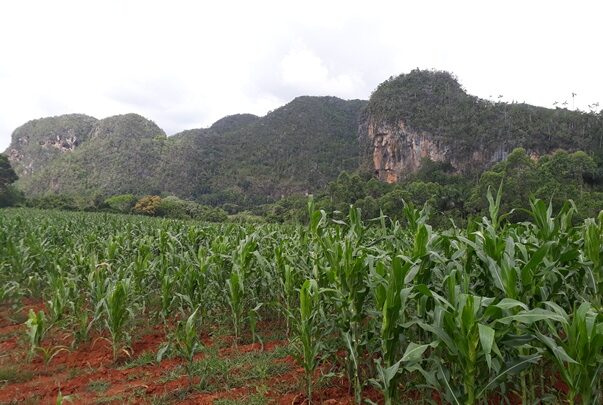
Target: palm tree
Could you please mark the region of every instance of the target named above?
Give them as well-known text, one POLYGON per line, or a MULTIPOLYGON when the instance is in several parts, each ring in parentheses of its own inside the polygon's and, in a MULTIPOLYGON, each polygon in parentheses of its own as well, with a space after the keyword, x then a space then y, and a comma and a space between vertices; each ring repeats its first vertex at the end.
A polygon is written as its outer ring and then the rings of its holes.
POLYGON ((572 109, 575 109, 575 96, 578 94, 574 92, 570 93, 572 94, 572 109))

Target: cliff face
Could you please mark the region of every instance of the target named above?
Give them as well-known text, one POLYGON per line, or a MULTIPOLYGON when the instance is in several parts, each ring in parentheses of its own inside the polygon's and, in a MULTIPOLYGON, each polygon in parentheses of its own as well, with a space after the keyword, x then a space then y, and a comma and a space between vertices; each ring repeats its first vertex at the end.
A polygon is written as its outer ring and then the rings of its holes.
MULTIPOLYGON (((366 134, 370 147, 372 167, 377 178, 388 183, 395 183, 401 180, 404 176, 416 172, 425 158, 435 162, 446 162, 459 171, 464 171, 474 167, 485 167, 505 159, 513 148, 511 145, 507 145, 504 141, 493 149, 478 147, 466 155, 454 149, 451 143, 444 138, 436 136, 424 131, 417 131, 410 128, 401 120, 393 124, 370 118, 366 130, 366 134)), ((532 153, 533 158, 537 158, 538 153, 532 153)))
POLYGON ((12 166, 20 177, 27 177, 45 169, 48 164, 59 156, 72 152, 83 142, 87 140, 97 120, 92 117, 80 114, 71 114, 57 117, 44 118, 30 121, 15 130, 12 135, 12 141, 7 153, 12 166))
POLYGON ((366 161, 380 180, 393 183, 418 170, 424 158, 439 162, 446 162, 459 172, 478 172, 507 157, 515 147, 523 147, 533 158, 562 149, 569 151, 585 150, 603 157, 603 114, 590 114, 562 109, 549 109, 523 104, 496 103, 469 95, 451 74, 445 72, 416 70, 410 73, 391 78, 380 85, 371 96, 359 129, 359 141, 365 145, 366 161))
POLYGON ((434 161, 449 161, 449 149, 430 134, 423 132, 411 131, 402 120, 395 124, 391 124, 371 119, 367 128, 367 134, 372 150, 372 162, 375 174, 380 180, 395 184, 406 173, 413 173, 419 168, 422 158, 428 158, 434 161))

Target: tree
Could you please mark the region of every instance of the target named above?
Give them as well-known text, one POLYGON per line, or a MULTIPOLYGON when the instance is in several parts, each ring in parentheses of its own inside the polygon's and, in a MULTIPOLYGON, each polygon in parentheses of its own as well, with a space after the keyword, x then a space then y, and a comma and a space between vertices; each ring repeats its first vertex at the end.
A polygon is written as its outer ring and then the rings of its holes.
POLYGON ((0 154, 0 192, 5 192, 10 184, 14 183, 18 179, 17 175, 13 169, 8 159, 5 155, 0 154))
POLYGON ((154 216, 156 215, 159 209, 161 202, 161 197, 154 195, 155 196, 148 195, 144 196, 138 200, 133 208, 133 212, 137 214, 147 215, 154 216))
POLYGON ((20 203, 24 200, 23 194, 12 185, 18 178, 9 161, 5 155, 0 154, 0 207, 14 206, 20 203))

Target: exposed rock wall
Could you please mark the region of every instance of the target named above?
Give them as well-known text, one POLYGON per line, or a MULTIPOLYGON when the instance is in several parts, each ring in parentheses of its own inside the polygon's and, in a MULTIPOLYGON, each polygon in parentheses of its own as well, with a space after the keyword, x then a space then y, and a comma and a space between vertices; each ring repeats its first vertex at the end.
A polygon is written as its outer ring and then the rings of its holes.
POLYGON ((374 173, 380 180, 390 183, 397 182, 409 174, 416 172, 419 168, 424 157, 433 161, 450 163, 456 170, 461 171, 474 167, 483 167, 505 159, 513 147, 503 142, 494 148, 487 148, 477 144, 469 151, 455 149, 451 141, 439 136, 423 131, 417 131, 407 126, 405 122, 400 120, 395 124, 369 117, 366 124, 361 126, 360 131, 364 133, 368 140, 374 173))
POLYGON ((83 142, 87 139, 97 120, 95 118, 79 114, 73 114, 56 117, 52 117, 32 120, 13 131, 11 144, 6 152, 13 167, 20 177, 25 177, 44 170, 49 162, 63 154, 72 152, 83 142))
POLYGON ((395 183, 406 174, 414 172, 419 168, 422 158, 428 158, 434 161, 450 161, 450 150, 438 140, 430 134, 411 130, 401 120, 396 124, 391 124, 369 118, 367 129, 367 134, 372 150, 372 161, 375 174, 380 180, 390 183, 395 183))

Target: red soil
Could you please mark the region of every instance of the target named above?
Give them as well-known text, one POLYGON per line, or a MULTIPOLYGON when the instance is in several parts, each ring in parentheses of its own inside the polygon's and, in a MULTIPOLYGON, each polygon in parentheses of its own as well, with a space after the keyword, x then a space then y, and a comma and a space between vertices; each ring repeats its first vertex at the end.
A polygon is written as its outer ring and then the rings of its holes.
MULTIPOLYGON (((178 359, 165 359, 159 364, 154 363, 126 368, 122 367, 126 362, 148 352, 155 354, 160 346, 166 339, 162 326, 157 326, 133 340, 131 359, 123 352, 117 361, 113 360, 112 349, 108 340, 101 336, 93 336, 89 342, 59 353, 47 365, 37 356, 30 362, 26 361, 28 346, 25 327, 22 323, 15 323, 15 317, 24 320, 30 308, 36 311, 46 309, 43 303, 30 301, 17 313, 7 306, 0 307, 0 370, 11 370, 12 374, 6 377, 8 381, 0 381, 0 403, 20 403, 55 404, 60 391, 63 396, 71 395, 73 404, 91 404, 101 400, 106 403, 150 403, 153 397, 168 395, 168 402, 188 404, 212 404, 215 400, 224 398, 241 399, 258 392, 254 385, 240 387, 224 391, 208 393, 193 392, 185 393, 190 382, 186 375, 170 379, 161 380, 183 362, 178 359), (177 400, 184 390, 185 399, 177 400), (93 388, 102 383, 103 389, 93 388)), ((290 355, 273 361, 289 364, 289 371, 281 375, 270 376, 268 380, 257 382, 269 388, 265 395, 271 403, 289 405, 307 403, 300 389, 304 372, 290 355), (294 387, 294 392, 283 394, 276 390, 276 386, 294 387)), ((288 343, 283 340, 265 342, 263 346, 259 343, 232 345, 232 337, 219 337, 220 346, 229 345, 218 350, 219 357, 227 357, 264 350, 269 352, 288 343)), ((346 382, 338 380, 337 385, 317 391, 313 398, 317 403, 336 404, 353 404, 346 382)), ((69 346, 73 339, 70 333, 53 329, 44 339, 44 347, 69 346)), ((202 336, 205 347, 216 343, 210 336, 202 336)), ((369 390, 367 396, 379 403, 379 395, 369 390)), ((195 357, 202 358, 203 352, 195 357)))
MULTIPOLYGON (((101 400, 105 403, 150 403, 155 398, 164 396, 159 403, 211 404, 219 398, 242 399, 258 392, 258 386, 266 387, 267 391, 262 393, 271 403, 281 405, 300 405, 309 403, 302 390, 304 373, 291 356, 273 359, 275 364, 280 363, 287 365, 283 374, 269 376, 266 380, 254 381, 247 385, 223 391, 207 393, 195 391, 187 392, 190 382, 182 369, 171 378, 165 377, 183 363, 180 359, 166 358, 159 365, 155 362, 124 368, 125 363, 149 352, 155 354, 166 338, 161 325, 146 329, 144 333, 133 340, 131 359, 123 352, 117 362, 113 360, 112 349, 108 340, 100 336, 93 337, 89 342, 60 353, 46 366, 38 356, 30 362, 26 360, 28 348, 24 324, 15 323, 17 319, 23 320, 30 308, 43 311, 44 304, 29 301, 19 314, 6 306, 0 306, 0 368, 3 372, 0 380, 0 403, 55 404, 60 391, 63 396, 72 395, 72 404, 91 404, 101 400), (102 389, 94 387, 102 384, 102 389)), ((287 344, 286 340, 266 341, 263 346, 258 343, 233 345, 233 337, 213 337, 204 335, 201 340, 206 347, 218 344, 218 357, 229 358, 245 353, 274 350, 287 344)), ((352 405, 353 401, 348 382, 342 378, 330 378, 328 386, 315 389, 313 403, 332 405, 352 405)), ((69 333, 58 330, 45 337, 45 348, 59 345, 70 346, 73 339, 69 333)), ((364 393, 364 397, 376 403, 383 403, 382 396, 375 390, 369 387, 364 393)), ((419 393, 409 392, 405 402, 412 402, 419 399, 419 393)), ((554 384, 560 392, 567 392, 567 387, 557 379, 554 384)), ((434 392, 431 399, 436 403, 442 403, 438 392, 434 392)), ((520 403, 520 398, 511 394, 510 403, 520 403)), ((500 403, 500 399, 494 395, 490 399, 489 403, 500 403)), ((322 372, 329 372, 325 369, 317 371, 316 382, 322 372)), ((195 359, 202 359, 205 354, 199 353, 195 359)), ((237 369, 237 373, 245 373, 245 369, 237 369)))

